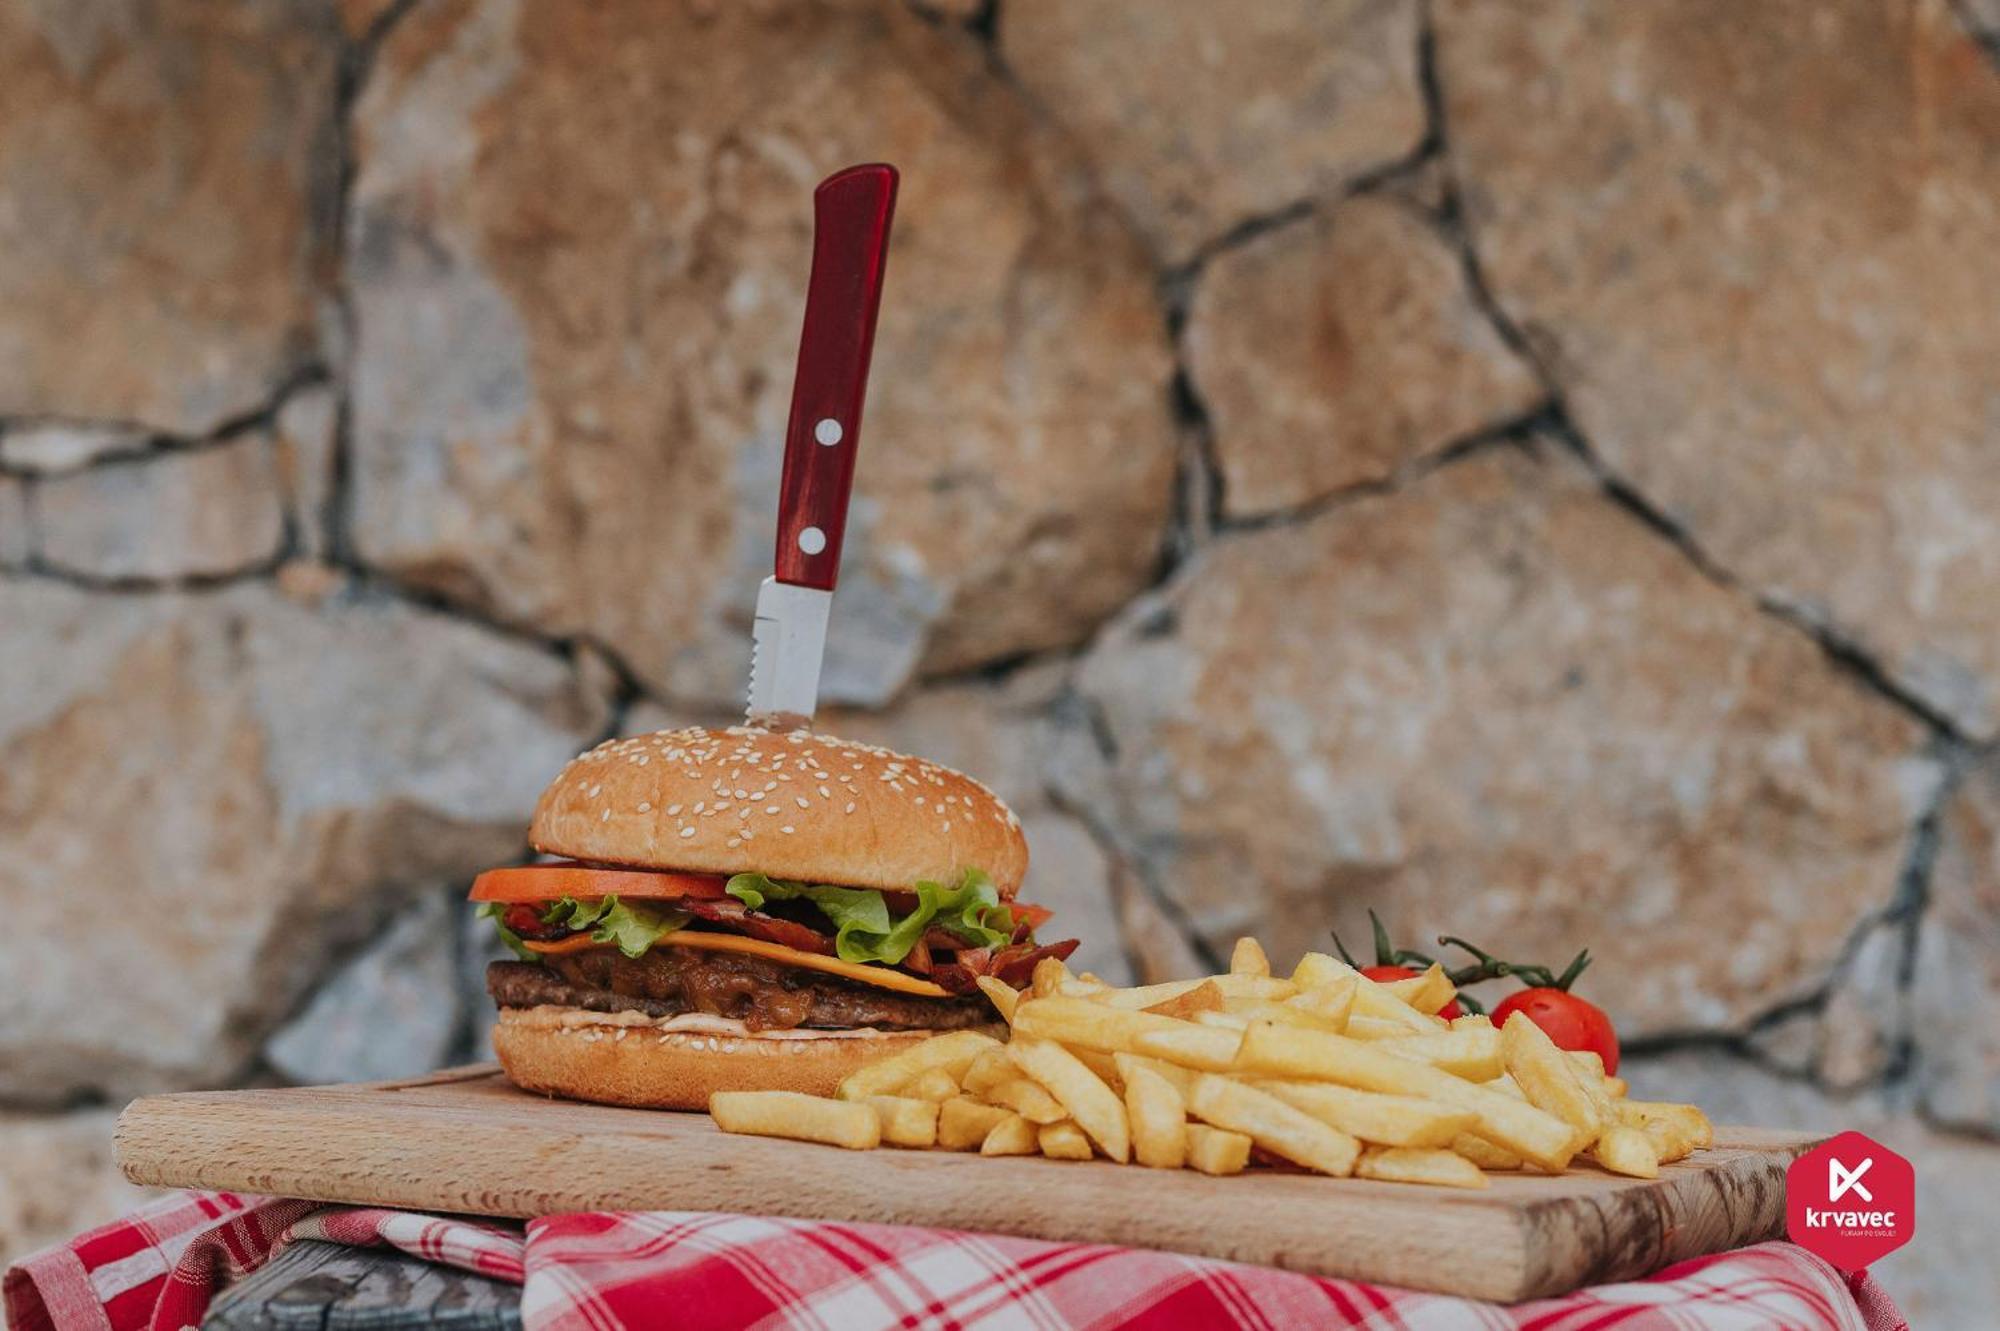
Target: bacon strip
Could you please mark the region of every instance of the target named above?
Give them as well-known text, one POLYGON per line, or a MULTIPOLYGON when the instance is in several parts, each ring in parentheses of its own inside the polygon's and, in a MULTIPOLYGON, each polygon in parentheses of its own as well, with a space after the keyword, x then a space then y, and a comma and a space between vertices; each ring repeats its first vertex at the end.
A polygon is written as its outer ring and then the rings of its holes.
POLYGON ((685 898, 675 904, 701 920, 724 925, 745 935, 811 953, 833 955, 835 951, 833 939, 801 923, 751 910, 742 902, 733 898, 707 899, 685 898))

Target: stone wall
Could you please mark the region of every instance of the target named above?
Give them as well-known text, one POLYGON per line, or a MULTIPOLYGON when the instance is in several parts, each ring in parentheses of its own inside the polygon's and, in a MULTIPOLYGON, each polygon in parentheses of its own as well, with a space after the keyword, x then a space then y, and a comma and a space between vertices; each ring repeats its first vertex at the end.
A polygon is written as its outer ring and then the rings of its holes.
POLYGON ((0 5, 0 1166, 0 1251, 49 1238, 123 1203, 105 1164, 106 1105, 159 1088, 392 1075, 475 1054, 484 1041, 483 941, 456 903, 471 872, 519 855, 530 801, 565 756, 604 735, 734 715, 754 584, 766 561, 816 178, 850 160, 891 159, 905 173, 828 680, 840 728, 980 772, 1022 810, 1036 855, 1031 888, 1088 939, 1083 964, 1117 977, 1185 972, 1255 929, 1284 961, 1374 907, 1412 940, 1448 928, 1549 958, 1588 942, 1642 1086, 1700 1090, 1741 1117, 1871 1126, 1910 1145, 1927 1177, 1925 1238, 1883 1272, 1927 1327, 1991 1306, 2000 1286, 1946 1260, 1948 1226, 1979 1232, 2000 1166, 2000 794, 2000 464, 2000 11, 1977 0, 1679 0, 1671 5, 1453 0, 759 0, 725 3, 13 1, 0 5))

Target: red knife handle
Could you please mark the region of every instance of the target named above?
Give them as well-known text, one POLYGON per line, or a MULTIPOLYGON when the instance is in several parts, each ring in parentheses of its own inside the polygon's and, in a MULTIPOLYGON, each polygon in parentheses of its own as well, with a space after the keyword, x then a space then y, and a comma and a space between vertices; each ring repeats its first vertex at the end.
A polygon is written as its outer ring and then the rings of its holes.
POLYGON ((775 556, 777 580, 832 591, 837 578, 898 179, 897 172, 885 163, 853 166, 826 179, 816 189, 814 249, 784 457, 775 556))

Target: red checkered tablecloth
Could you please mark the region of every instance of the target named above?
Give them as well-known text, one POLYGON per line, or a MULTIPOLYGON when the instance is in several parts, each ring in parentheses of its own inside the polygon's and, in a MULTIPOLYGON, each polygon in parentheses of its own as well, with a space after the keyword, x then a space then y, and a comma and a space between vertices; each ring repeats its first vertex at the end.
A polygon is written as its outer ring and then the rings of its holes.
POLYGON ((840 1224, 704 1213, 605 1213, 550 1216, 519 1225, 224 1194, 181 1193, 8 1268, 1 1286, 10 1331, 175 1331, 198 1324, 213 1292, 299 1237, 393 1247, 422 1258, 523 1284, 523 1320, 529 1331, 614 1331, 618 1328, 807 1326, 850 1331, 872 1328, 1355 1327, 1383 1331, 1768 1331, 1907 1331, 1907 1322, 1865 1273, 1847 1277, 1795 1245, 1768 1243, 1679 1264, 1645 1280, 1588 1288, 1567 1296, 1509 1307, 1153 1251, 871 1224, 840 1224))

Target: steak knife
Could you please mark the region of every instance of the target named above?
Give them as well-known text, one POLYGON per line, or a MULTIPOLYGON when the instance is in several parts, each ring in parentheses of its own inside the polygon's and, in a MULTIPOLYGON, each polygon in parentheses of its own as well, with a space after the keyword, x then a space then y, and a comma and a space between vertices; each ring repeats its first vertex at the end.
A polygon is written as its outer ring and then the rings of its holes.
POLYGON ((755 611, 747 718, 750 724, 781 730, 809 726, 816 707, 832 595, 836 584, 898 181, 897 171, 884 163, 852 166, 827 178, 815 189, 814 247, 783 462, 773 574, 761 583, 755 611))

